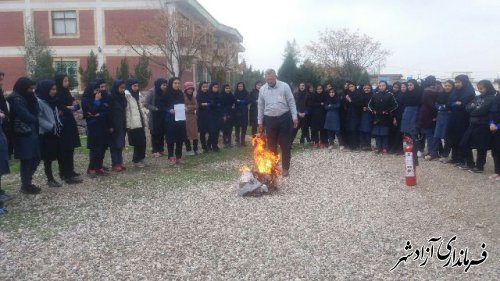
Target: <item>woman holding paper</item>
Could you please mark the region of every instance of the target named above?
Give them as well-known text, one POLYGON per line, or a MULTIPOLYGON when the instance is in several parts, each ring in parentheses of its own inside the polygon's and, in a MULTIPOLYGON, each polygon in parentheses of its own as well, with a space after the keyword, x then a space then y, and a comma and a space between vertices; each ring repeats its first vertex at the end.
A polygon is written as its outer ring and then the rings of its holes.
POLYGON ((182 164, 182 146, 186 138, 186 118, 184 94, 181 90, 181 82, 179 78, 175 77, 168 80, 166 100, 166 140, 169 160, 171 164, 182 164), (175 157, 174 154, 174 147, 175 149, 175 157))

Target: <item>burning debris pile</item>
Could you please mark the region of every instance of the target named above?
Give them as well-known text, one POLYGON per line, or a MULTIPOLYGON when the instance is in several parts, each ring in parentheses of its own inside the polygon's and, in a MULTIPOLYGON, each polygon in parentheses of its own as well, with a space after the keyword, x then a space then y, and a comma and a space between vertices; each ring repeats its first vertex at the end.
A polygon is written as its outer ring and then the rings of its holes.
POLYGON ((257 134, 252 138, 253 156, 253 160, 254 164, 252 169, 244 165, 240 170, 242 173, 239 185, 239 194, 242 196, 258 196, 269 193, 271 191, 277 189, 278 177, 281 173, 278 166, 280 158, 279 156, 266 148, 266 137, 262 134, 257 134))

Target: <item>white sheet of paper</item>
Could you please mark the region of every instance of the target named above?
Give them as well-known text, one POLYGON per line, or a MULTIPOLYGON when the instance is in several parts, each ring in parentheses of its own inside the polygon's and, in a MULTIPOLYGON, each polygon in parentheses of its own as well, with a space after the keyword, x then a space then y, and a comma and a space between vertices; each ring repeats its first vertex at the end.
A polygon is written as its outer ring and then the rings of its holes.
POLYGON ((185 121, 186 119, 185 108, 185 104, 176 104, 174 105, 175 117, 175 121, 185 121))

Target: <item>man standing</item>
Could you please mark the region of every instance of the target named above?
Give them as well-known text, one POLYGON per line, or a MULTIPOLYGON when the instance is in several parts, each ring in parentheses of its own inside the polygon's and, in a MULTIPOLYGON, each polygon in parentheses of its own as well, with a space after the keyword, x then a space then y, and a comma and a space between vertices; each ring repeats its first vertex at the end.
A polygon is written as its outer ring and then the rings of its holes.
POLYGON ((289 175, 291 155, 292 120, 294 129, 298 127, 298 123, 296 106, 294 98, 290 88, 287 83, 277 80, 276 72, 272 69, 265 70, 265 79, 267 83, 261 87, 258 100, 258 120, 259 132, 263 132, 265 127, 267 138, 267 144, 269 149, 277 154, 277 145, 279 144, 282 154, 282 175, 285 177, 289 175))

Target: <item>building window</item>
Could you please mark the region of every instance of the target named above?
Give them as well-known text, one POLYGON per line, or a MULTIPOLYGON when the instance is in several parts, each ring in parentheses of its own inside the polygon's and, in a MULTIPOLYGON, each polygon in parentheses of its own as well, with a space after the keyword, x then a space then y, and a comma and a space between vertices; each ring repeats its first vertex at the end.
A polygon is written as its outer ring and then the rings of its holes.
POLYGON ((52 29, 53 35, 58 36, 71 36, 77 34, 77 11, 52 11, 52 29))
POLYGON ((77 73, 78 67, 78 63, 77 61, 67 60, 59 60, 55 59, 54 64, 54 69, 55 69, 57 73, 63 73, 67 75, 68 75, 71 90, 75 89, 78 85, 78 71, 77 73))

